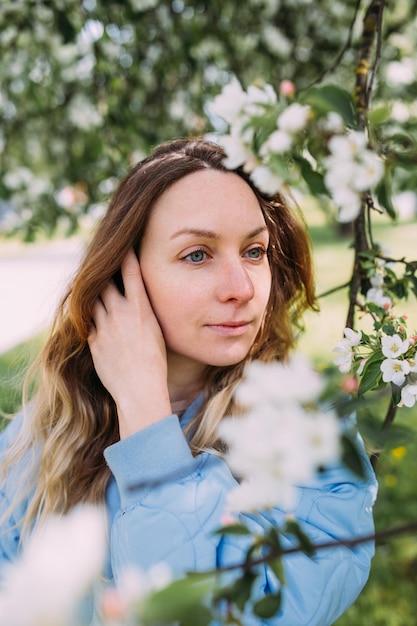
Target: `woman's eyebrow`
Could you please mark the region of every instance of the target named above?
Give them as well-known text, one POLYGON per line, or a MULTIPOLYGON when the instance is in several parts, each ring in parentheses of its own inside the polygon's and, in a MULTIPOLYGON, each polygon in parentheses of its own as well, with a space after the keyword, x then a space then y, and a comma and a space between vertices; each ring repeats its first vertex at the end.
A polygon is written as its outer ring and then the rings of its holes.
POLYGON ((208 230, 192 228, 184 228, 177 231, 172 235, 171 235, 170 239, 173 239, 179 236, 184 235, 193 235, 206 238, 213 239, 218 239, 219 235, 212 231, 208 230))
MULTIPOLYGON (((184 235, 192 235, 205 238, 212 239, 219 239, 220 235, 213 231, 203 229, 193 228, 184 228, 177 231, 172 235, 171 235, 170 239, 174 239, 179 236, 184 235)), ((254 237, 263 232, 268 230, 266 226, 262 225, 254 230, 247 234, 246 239, 250 239, 254 237)))

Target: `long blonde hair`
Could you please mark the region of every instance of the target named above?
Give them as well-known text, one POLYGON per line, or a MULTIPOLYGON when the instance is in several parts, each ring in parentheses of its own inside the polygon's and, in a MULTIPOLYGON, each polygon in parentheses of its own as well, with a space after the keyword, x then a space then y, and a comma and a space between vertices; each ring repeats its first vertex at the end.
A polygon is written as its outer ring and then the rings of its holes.
MULTIPOLYGON (((96 374, 87 341, 94 303, 110 280, 120 284, 120 266, 130 248, 139 249, 154 202, 172 183, 193 172, 208 168, 227 171, 223 164, 225 154, 219 146, 202 140, 177 140, 159 146, 152 155, 135 166, 118 187, 106 213, 93 238, 77 273, 59 307, 46 345, 29 374, 28 381, 37 375, 37 390, 29 405, 24 403, 25 423, 20 434, 11 446, 2 464, 2 472, 5 479, 12 467, 22 469, 12 509, 28 497, 28 506, 22 524, 25 535, 34 522, 52 513, 65 513, 80 502, 103 503, 110 474, 103 456, 104 449, 119 439, 118 421, 115 403, 96 374)), ((244 171, 239 168, 233 171, 248 183, 257 197, 268 227, 271 241, 269 255, 272 277, 271 293, 263 325, 247 358, 241 364, 224 368, 208 367, 206 390, 201 408, 189 427, 190 446, 195 454, 204 449, 222 449, 216 433, 217 424, 224 416, 234 412, 233 391, 247 361, 255 358, 265 361, 285 359, 294 342, 293 325, 307 308, 316 307, 309 235, 298 210, 287 203, 281 195, 267 196, 256 189, 244 171)))

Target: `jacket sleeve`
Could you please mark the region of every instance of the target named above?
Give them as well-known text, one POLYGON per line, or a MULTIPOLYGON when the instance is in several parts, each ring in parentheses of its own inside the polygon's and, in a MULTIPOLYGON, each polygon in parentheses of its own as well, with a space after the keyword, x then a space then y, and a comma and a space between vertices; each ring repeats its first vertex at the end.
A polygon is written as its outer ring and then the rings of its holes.
MULTIPOLYGON (((20 531, 20 527, 19 522, 23 517, 26 504, 22 503, 12 512, 10 509, 11 503, 17 487, 17 481, 18 467, 11 471, 6 479, 0 482, 0 518, 1 522, 0 529, 0 579, 1 579, 5 564, 14 561, 19 553, 20 531)), ((7 448, 16 437, 22 425, 22 415, 17 415, 5 428, 0 435, 0 463, 7 448)))
MULTIPOLYGON (((212 533, 220 526, 227 492, 237 484, 226 463, 216 455, 204 453, 194 458, 183 434, 177 417, 173 415, 107 448, 105 457, 116 480, 120 497, 120 510, 116 513, 111 530, 111 564, 115 580, 128 564, 145 569, 164 560, 177 577, 188 571, 203 570, 242 561, 245 547, 241 539, 220 538, 212 533)), ((265 623, 277 626, 328 626, 355 600, 367 580, 373 551, 373 543, 364 543, 352 549, 340 547, 318 551, 312 559, 300 553, 285 557, 286 584, 284 588, 282 609, 278 615, 267 622, 246 620, 244 625, 265 623)), ((368 476, 362 481, 341 466, 323 474, 312 487, 301 488, 295 515, 314 543, 349 538, 373 532, 372 507, 376 491, 374 475, 368 463, 368 476)), ((261 515, 241 517, 255 532, 283 522, 285 514, 277 508, 261 515)), ((256 596, 278 590, 279 583, 268 568, 263 567, 256 590, 256 596)))

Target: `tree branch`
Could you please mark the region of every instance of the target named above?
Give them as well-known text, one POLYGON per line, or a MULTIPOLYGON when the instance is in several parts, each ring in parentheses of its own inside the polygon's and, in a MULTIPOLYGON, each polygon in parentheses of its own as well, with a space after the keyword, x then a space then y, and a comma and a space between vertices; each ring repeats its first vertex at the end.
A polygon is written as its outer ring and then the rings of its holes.
MULTIPOLYGON (((364 543, 373 542, 382 542, 391 538, 414 532, 417 530, 417 519, 404 524, 381 530, 374 533, 351 538, 336 540, 331 540, 311 545, 313 551, 327 549, 331 549, 342 546, 350 548, 353 548, 364 543)), ((221 567, 215 570, 205 571, 204 574, 213 574, 226 571, 233 571, 239 569, 249 570, 254 567, 267 563, 281 557, 306 551, 299 545, 298 545, 291 548, 285 549, 281 551, 271 549, 269 553, 261 557, 244 562, 236 563, 221 567)))

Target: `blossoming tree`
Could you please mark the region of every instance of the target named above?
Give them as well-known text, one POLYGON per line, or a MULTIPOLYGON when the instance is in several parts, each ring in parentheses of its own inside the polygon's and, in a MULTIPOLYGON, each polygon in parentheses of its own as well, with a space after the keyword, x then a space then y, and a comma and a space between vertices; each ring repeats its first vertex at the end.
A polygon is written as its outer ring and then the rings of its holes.
MULTIPOLYGON (((396 217, 393 193, 414 188, 417 150, 411 135, 417 124, 416 109, 405 89, 416 82, 408 29, 412 27, 413 3, 399 2, 388 11, 383 0, 358 1, 355 6, 330 0, 322 3, 253 0, 238 4, 224 0, 220 3, 144 0, 106 3, 105 10, 94 0, 84 0, 81 11, 74 0, 55 3, 10 2, 0 7, 0 23, 7 25, 0 37, 0 46, 8 62, 0 105, 4 122, 2 198, 12 207, 2 220, 4 231, 24 230, 30 239, 39 227, 53 231, 64 220, 71 231, 87 214, 94 217, 128 159, 134 160, 154 142, 179 134, 215 131, 212 136, 226 148, 226 167, 243 166, 257 186, 268 194, 285 188, 313 196, 330 205, 338 221, 353 223, 354 263, 349 284, 344 335, 336 349, 335 363, 342 373, 353 373, 358 383, 358 401, 374 390, 390 387, 390 399, 385 424, 392 423, 398 403, 412 408, 417 399, 416 335, 407 330, 405 315, 395 315, 395 304, 412 292, 417 295, 417 261, 391 258, 372 239, 372 214, 378 211, 396 217), (371 317, 371 331, 358 328, 358 313, 371 317)), ((301 361, 269 371, 255 363, 238 393, 249 410, 238 426, 225 419, 220 434, 229 445, 228 462, 243 479, 228 501, 229 513, 272 506, 271 494, 281 493, 283 508, 292 506, 295 486, 348 449, 345 460, 355 465, 355 452, 334 413, 320 414, 317 409, 324 390, 322 381, 301 361), (283 377, 284 395, 268 384, 269 377, 283 377), (284 422, 291 425, 284 437, 269 437, 284 422), (268 441, 260 438, 259 420, 264 420, 268 441), (289 382, 303 378, 303 389, 294 389, 289 382), (256 421, 256 439, 251 435, 256 421)), ((229 623, 240 623, 251 594, 255 567, 267 560, 278 579, 282 581, 283 534, 292 536, 297 549, 312 554, 316 549, 289 515, 282 527, 254 537, 249 528, 227 516, 220 532, 245 536, 249 540, 245 563, 236 565, 237 574, 230 586, 219 583, 220 572, 197 573, 158 590, 169 579, 165 571, 148 587, 139 574, 128 573, 120 589, 103 597, 104 612, 111 623, 167 624, 176 621, 185 626, 210 623, 224 600, 231 608, 229 623)), ((271 594, 250 607, 257 617, 265 620, 280 610, 280 594, 271 594)), ((10 585, 22 578, 11 572, 10 585)), ((8 607, 6 598, 0 596, 0 606, 8 607)))

